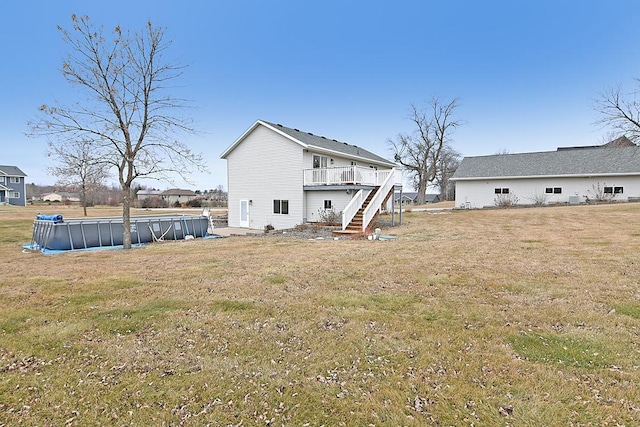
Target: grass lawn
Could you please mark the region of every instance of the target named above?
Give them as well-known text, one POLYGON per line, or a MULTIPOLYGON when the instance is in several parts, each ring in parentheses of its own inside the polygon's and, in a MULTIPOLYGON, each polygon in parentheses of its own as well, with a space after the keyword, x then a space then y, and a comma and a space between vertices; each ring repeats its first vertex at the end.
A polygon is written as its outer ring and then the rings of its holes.
MULTIPOLYGON (((51 426, 69 425, 302 426, 595 426, 640 425, 640 203, 612 205, 457 211, 450 213, 411 212, 404 215, 404 226, 382 231, 399 237, 394 241, 342 240, 311 241, 272 237, 238 237, 153 244, 129 251, 109 250, 48 255, 21 252, 21 244, 30 242, 34 209, 26 208, 0 209, 0 425, 51 426)), ((108 210, 95 209, 89 214, 103 217, 108 210)), ((79 214, 70 207, 63 215, 79 214)))

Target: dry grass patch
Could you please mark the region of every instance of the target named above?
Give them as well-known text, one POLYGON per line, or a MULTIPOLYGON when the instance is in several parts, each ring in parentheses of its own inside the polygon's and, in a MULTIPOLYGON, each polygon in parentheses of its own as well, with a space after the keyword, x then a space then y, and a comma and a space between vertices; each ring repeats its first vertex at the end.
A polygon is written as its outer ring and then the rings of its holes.
POLYGON ((398 235, 397 241, 313 241, 278 238, 235 238, 154 244, 130 251, 113 250, 51 255, 21 253, 19 244, 29 242, 33 212, 1 212, 0 275, 0 425, 348 425, 634 425, 640 423, 639 358, 640 299, 637 254, 640 247, 640 204, 479 211, 457 211, 442 216, 419 211, 404 214, 405 225, 383 232, 398 235))

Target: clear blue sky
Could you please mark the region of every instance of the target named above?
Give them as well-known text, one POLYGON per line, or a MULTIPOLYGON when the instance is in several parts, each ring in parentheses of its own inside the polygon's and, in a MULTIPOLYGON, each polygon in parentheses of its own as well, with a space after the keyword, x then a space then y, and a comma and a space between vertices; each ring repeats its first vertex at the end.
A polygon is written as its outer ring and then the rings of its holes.
MULTIPOLYGON (((218 156, 257 119, 264 119, 361 146, 386 157, 392 157, 386 139, 413 129, 407 118, 410 104, 423 105, 432 97, 461 100, 456 116, 466 124, 455 133, 453 147, 465 156, 552 150, 558 146, 598 144, 607 132, 593 124, 598 117, 591 104, 603 90, 621 84, 630 91, 640 73, 640 0, 439 1, 261 0, 196 1, 136 0, 121 1, 28 0, 3 4, 0 31, 0 164, 17 165, 28 174, 28 183, 53 184, 55 179, 47 175, 46 140, 26 138, 27 122, 37 116, 39 105, 78 99, 59 71, 62 59, 68 51, 55 26, 70 27, 70 14, 89 15, 93 22, 110 29, 116 25, 138 32, 148 20, 167 29, 167 37, 174 41, 169 56, 188 66, 181 82, 180 94, 194 101, 193 116, 203 133, 186 141, 191 148, 208 159, 210 173, 193 175, 194 186, 178 180, 173 184, 197 190, 226 186, 226 163, 218 156)), ((161 190, 174 185, 164 182, 148 182, 161 190)))

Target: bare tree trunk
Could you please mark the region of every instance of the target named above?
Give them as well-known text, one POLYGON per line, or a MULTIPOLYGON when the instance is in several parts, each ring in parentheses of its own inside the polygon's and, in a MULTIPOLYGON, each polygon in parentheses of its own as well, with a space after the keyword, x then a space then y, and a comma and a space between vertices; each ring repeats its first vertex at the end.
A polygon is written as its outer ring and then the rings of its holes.
POLYGON ((86 218, 88 216, 87 211, 87 196, 86 185, 83 183, 81 187, 81 200, 83 208, 83 213, 86 218))
POLYGON ((428 180, 424 177, 420 179, 419 183, 418 192, 416 200, 417 205, 421 205, 425 204, 426 194, 428 182, 428 180))
POLYGON ((130 184, 123 185, 123 249, 131 249, 131 220, 130 216, 131 196, 131 191, 130 186, 130 184))

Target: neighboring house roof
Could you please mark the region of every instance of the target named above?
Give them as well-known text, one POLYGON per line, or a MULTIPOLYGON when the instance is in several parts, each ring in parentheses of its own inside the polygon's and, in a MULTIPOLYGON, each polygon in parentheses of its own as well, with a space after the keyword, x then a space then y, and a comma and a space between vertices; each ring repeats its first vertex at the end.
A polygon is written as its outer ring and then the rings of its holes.
POLYGON ((440 201, 440 196, 439 194, 431 193, 427 193, 425 199, 426 202, 429 203, 435 203, 440 201))
POLYGON ((27 175, 21 170, 18 167, 14 166, 4 165, 0 165, 0 175, 13 176, 26 177, 27 175))
MULTIPOLYGON (((425 196, 425 203, 432 203, 440 201, 440 195, 435 193, 427 193, 425 196)), ((401 197, 405 200, 410 200, 411 202, 415 202, 417 198, 418 192, 403 192, 401 197)), ((400 197, 400 193, 394 193, 394 199, 397 203, 400 197)))
POLYGON ((194 191, 186 189, 183 189, 175 188, 173 189, 169 189, 160 193, 160 195, 165 196, 195 196, 197 195, 194 191))
POLYGON ((321 152, 330 152, 342 155, 344 157, 363 160, 391 167, 396 167, 395 163, 383 158, 360 147, 343 142, 306 132, 261 120, 258 120, 220 156, 225 159, 229 153, 250 133, 259 125, 264 126, 286 137, 296 143, 307 149, 314 149, 321 152))
POLYGON ((639 175, 640 175, 640 146, 626 146, 615 148, 609 148, 605 145, 597 147, 566 149, 561 149, 557 151, 514 154, 505 154, 471 157, 464 157, 451 180, 461 180, 499 178, 554 177, 581 176, 639 175))
MULTIPOLYGON (((413 201, 415 200, 417 196, 417 192, 402 192, 402 198, 405 199, 413 201)), ((394 193, 394 200, 396 200, 397 201, 400 197, 400 193, 394 193)))
POLYGON ((158 190, 140 190, 135 194, 139 197, 140 196, 156 196, 161 194, 162 192, 158 190))

